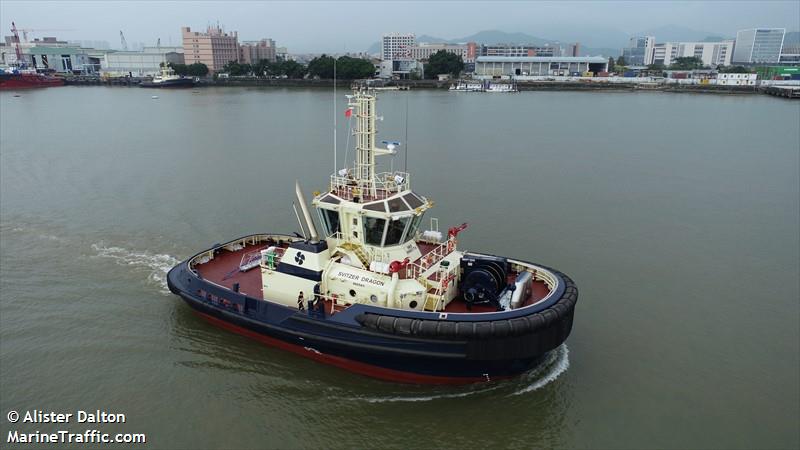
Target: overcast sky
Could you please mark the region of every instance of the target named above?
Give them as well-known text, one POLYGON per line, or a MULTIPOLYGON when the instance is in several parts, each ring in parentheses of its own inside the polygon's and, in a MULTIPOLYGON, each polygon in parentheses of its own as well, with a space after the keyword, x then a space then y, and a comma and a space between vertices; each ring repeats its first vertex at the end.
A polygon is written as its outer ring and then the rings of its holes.
POLYGON ((113 47, 119 47, 119 30, 123 31, 129 44, 140 42, 152 46, 160 36, 162 45, 180 45, 180 26, 204 30, 209 23, 219 23, 231 31, 238 31, 240 40, 254 40, 271 37, 294 53, 364 51, 386 31, 411 32, 446 38, 458 38, 483 30, 495 29, 510 32, 524 32, 538 37, 566 41, 579 40, 586 46, 616 46, 621 35, 672 25, 732 37, 738 29, 756 27, 786 27, 788 32, 800 29, 800 0, 774 1, 639 1, 617 2, 604 1, 430 2, 400 2, 380 1, 358 2, 275 2, 259 0, 222 2, 212 1, 73 1, 1 0, 0 5, 0 23, 3 35, 8 35, 12 20, 18 28, 59 30, 32 33, 34 37, 53 36, 70 40, 105 40, 113 47))

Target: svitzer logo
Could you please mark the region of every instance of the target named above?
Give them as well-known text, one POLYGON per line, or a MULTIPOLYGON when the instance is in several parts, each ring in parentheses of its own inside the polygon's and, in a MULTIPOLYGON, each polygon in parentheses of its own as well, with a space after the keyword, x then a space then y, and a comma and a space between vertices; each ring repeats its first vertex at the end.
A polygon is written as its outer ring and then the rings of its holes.
POLYGON ((298 251, 296 254, 294 259, 295 261, 298 265, 302 265, 305 259, 305 255, 298 251))

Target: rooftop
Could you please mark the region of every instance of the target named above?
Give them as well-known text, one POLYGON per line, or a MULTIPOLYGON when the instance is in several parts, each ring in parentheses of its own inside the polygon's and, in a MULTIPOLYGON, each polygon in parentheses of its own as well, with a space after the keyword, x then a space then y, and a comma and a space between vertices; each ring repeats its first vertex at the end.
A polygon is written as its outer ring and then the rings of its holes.
POLYGON ((504 56, 481 56, 477 58, 477 62, 548 62, 577 62, 600 63, 607 63, 608 59, 604 57, 583 57, 561 56, 548 57, 530 56, 521 57, 512 56, 508 57, 504 56))

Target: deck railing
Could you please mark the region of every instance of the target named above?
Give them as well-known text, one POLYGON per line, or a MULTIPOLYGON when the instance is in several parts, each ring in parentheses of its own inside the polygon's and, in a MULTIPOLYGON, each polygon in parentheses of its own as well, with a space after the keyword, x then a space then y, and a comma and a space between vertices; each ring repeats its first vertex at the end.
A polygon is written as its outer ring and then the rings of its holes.
POLYGON ((351 201, 357 196, 364 202, 385 199, 410 188, 409 178, 409 174, 405 172, 383 172, 375 175, 374 186, 370 185, 366 186, 358 186, 357 181, 349 176, 341 176, 337 174, 330 175, 330 191, 335 195, 346 200, 351 201), (371 188, 374 187, 374 196, 371 188))

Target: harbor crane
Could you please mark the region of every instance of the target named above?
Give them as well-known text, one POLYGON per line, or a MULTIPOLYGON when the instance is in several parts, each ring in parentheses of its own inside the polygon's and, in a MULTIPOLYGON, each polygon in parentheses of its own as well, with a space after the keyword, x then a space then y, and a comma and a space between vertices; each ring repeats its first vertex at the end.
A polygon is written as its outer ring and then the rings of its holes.
POLYGON ((120 36, 121 46, 123 51, 127 51, 128 50, 128 46, 122 30, 120 30, 120 36))

